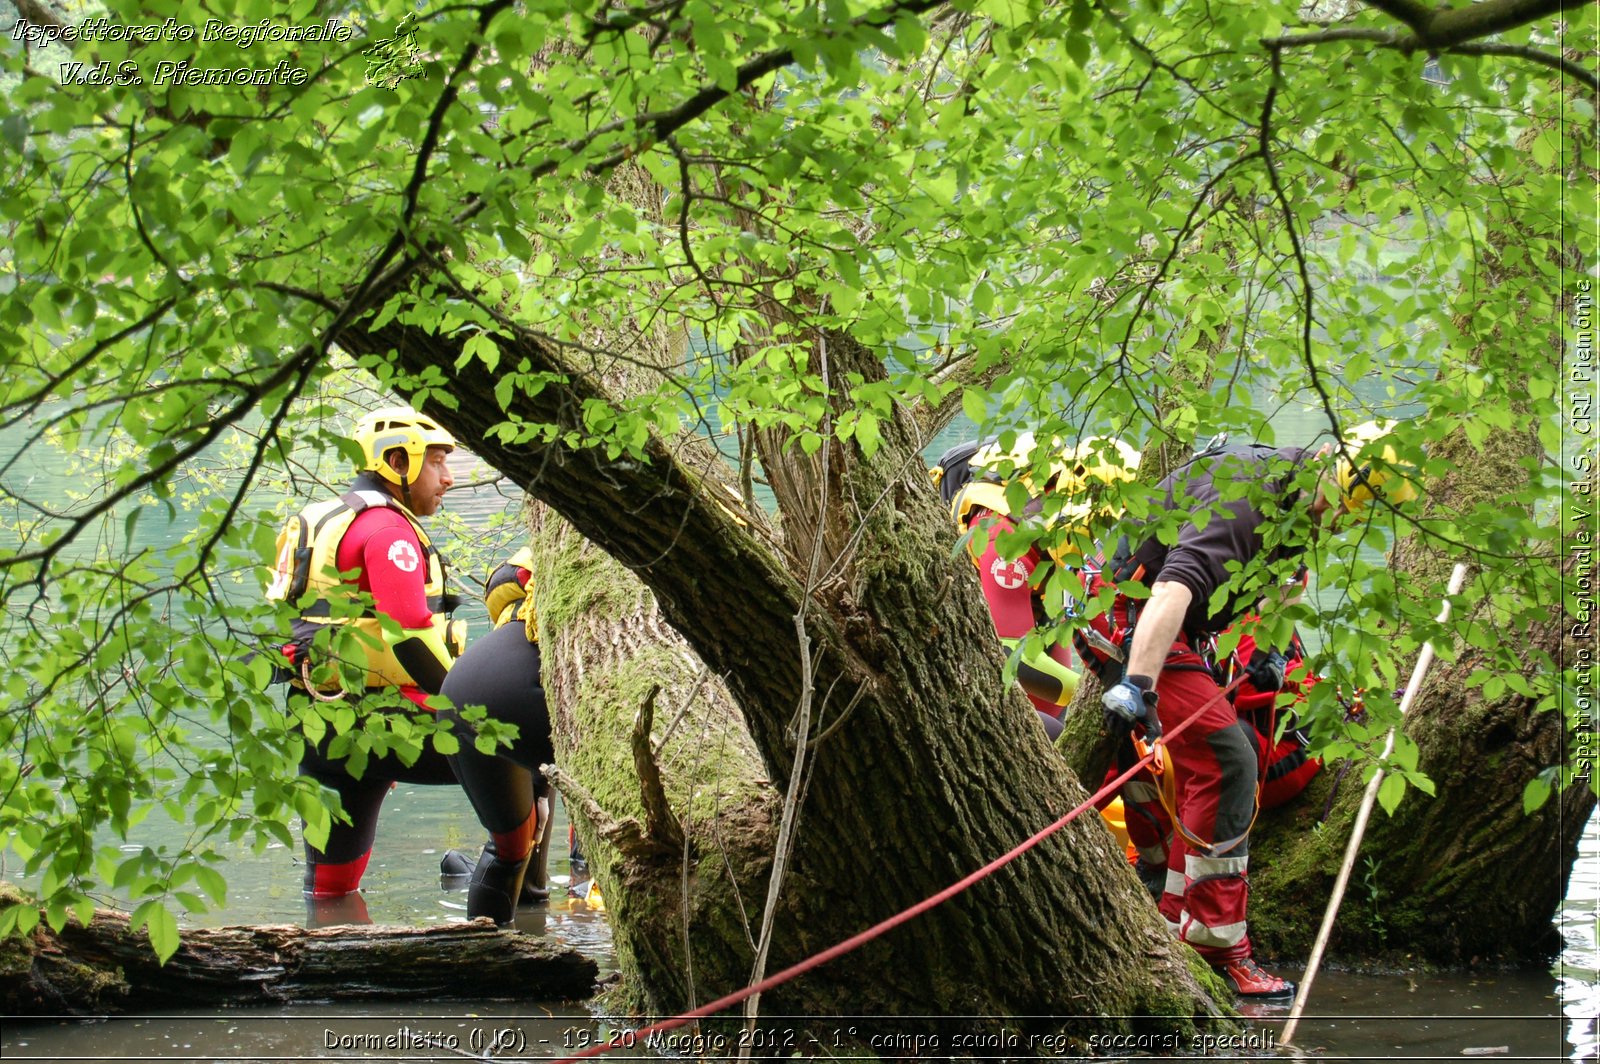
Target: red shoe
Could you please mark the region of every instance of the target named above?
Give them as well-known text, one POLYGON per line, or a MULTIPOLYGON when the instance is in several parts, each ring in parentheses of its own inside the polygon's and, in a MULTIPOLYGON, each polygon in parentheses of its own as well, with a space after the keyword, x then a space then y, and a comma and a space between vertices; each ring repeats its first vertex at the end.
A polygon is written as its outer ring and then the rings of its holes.
POLYGON ((1218 966, 1214 966, 1214 970, 1224 977, 1233 987, 1237 995, 1242 998, 1261 999, 1294 997, 1296 989, 1295 984, 1275 976, 1262 969, 1252 958, 1247 957, 1218 966))

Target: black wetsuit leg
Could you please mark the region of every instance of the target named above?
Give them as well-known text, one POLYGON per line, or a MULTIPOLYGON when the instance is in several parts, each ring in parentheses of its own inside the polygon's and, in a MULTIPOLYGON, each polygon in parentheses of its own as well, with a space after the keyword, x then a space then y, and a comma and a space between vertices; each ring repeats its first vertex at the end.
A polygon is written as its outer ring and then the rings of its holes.
MULTIPOLYGON (((305 889, 341 893, 356 888, 374 838, 382 803, 395 781, 427 785, 449 785, 458 782, 448 759, 428 742, 414 765, 406 766, 393 753, 370 758, 360 780, 350 774, 345 758, 330 758, 326 752, 334 737, 330 732, 316 745, 307 744, 298 771, 336 792, 351 823, 333 822, 325 849, 318 850, 306 843, 308 865, 305 889), (344 866, 344 871, 335 871, 328 866, 344 866)), ((425 715, 426 711, 397 695, 398 704, 375 710, 384 714, 425 715)), ((309 700, 308 694, 292 688, 288 696, 291 702, 309 700)))
POLYGON ((535 797, 547 789, 537 766, 554 761, 549 712, 540 679, 540 653, 537 645, 528 641, 522 624, 507 624, 474 641, 452 667, 441 691, 455 706, 485 705, 489 717, 518 726, 519 739, 493 756, 480 753, 473 744, 474 733, 455 709, 441 710, 441 719, 452 719, 461 749, 449 758, 484 827, 493 835, 513 834, 525 824, 533 810, 535 797))

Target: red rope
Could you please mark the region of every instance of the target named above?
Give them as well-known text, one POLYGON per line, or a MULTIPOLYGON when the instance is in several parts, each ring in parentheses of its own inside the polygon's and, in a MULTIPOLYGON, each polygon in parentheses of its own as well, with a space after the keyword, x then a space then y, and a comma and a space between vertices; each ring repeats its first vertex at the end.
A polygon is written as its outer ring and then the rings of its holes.
MULTIPOLYGON (((1168 739, 1182 733, 1203 713, 1242 682, 1242 677, 1235 680, 1178 725, 1165 733, 1140 760, 1062 817, 994 860, 939 892, 845 940, 762 980, 704 1005, 634 1032, 628 1040, 630 1045, 650 1036, 679 1028, 695 1020, 709 1016, 782 984, 858 948, 959 894, 1036 846, 1117 789, 1157 756, 1168 739)), ((553 1063, 562 1064, 598 1056, 620 1047, 622 1043, 603 1043, 553 1063)))

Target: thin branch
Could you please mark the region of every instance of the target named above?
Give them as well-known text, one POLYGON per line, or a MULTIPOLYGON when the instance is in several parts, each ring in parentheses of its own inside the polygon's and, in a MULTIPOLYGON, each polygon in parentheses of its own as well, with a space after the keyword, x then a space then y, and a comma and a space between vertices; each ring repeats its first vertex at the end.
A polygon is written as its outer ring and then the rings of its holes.
POLYGON ((702 665, 690 690, 682 700, 678 712, 664 730, 654 745, 654 752, 657 756, 662 752, 678 726, 687 715, 700 691, 711 676, 709 669, 702 665))
POLYGON ((278 436, 280 428, 294 402, 306 386, 319 360, 307 359, 303 365, 255 445, 250 460, 229 501, 226 510, 194 558, 191 571, 209 586, 211 582, 205 572, 205 567, 211 555, 233 523, 257 474, 265 463, 267 450, 278 436))
MULTIPOLYGON (((791 49, 781 48, 750 60, 737 69, 732 89, 714 85, 706 86, 671 109, 618 120, 596 129, 572 145, 585 148, 607 134, 646 127, 653 127, 641 143, 630 144, 597 163, 596 168, 607 170, 633 157, 708 111, 717 104, 764 77, 793 63, 796 59, 791 49)), ((883 26, 892 23, 902 14, 921 14, 943 5, 946 0, 901 0, 882 9, 859 16, 850 22, 851 26, 883 26)), ((553 168, 555 163, 546 163, 546 168, 553 168)))
POLYGON ((816 748, 839 730, 866 694, 868 689, 867 684, 861 684, 852 696, 850 700, 823 731, 810 740, 809 744, 812 749, 816 748))
POLYGON ((635 769, 640 781, 641 798, 646 817, 645 830, 649 837, 666 848, 675 849, 685 846, 685 833, 667 801, 659 765, 650 742, 650 732, 654 719, 655 702, 661 690, 660 684, 653 684, 634 718, 631 743, 635 769))
POLYGON ((174 276, 180 281, 187 284, 189 280, 167 257, 155 244, 146 228, 134 188, 133 156, 136 144, 136 132, 137 124, 136 119, 128 124, 128 141, 127 150, 123 158, 123 168, 127 191, 127 201, 141 242, 150 252, 154 259, 167 269, 168 273, 174 276))
POLYGON ((137 398, 146 398, 151 394, 194 388, 238 392, 245 391, 247 386, 237 378, 220 379, 200 378, 176 378, 158 382, 138 381, 129 390, 115 393, 62 410, 37 424, 37 429, 21 442, 12 455, 0 463, 0 478, 4 477, 27 453, 34 445, 43 441, 50 431, 60 424, 99 408, 110 406, 123 406, 137 398))
MULTIPOLYGON (((794 846, 794 831, 803 797, 807 756, 810 749, 809 734, 815 690, 811 642, 804 618, 815 593, 824 538, 830 446, 824 443, 821 454, 820 497, 806 586, 794 619, 801 669, 801 688, 798 695, 794 728, 795 755, 790 770, 756 956, 752 970, 751 985, 764 979, 778 901, 794 846)), ((818 336, 819 366, 825 395, 829 390, 829 368, 826 336, 818 336)), ((744 1009, 746 1030, 752 1030, 758 1017, 761 996, 758 992, 747 999, 744 1009)), ((823 430, 825 437, 832 435, 831 416, 825 409, 823 430)), ((750 1047, 747 1041, 741 1046, 740 1060, 750 1059, 750 1047)))
POLYGON ((1450 54, 1492 56, 1519 59, 1549 67, 1571 77, 1585 85, 1592 93, 1600 94, 1600 74, 1560 55, 1529 46, 1484 43, 1470 43, 1452 47, 1448 50, 1450 54))
POLYGON ((1260 43, 1270 50, 1299 47, 1307 47, 1325 43, 1345 41, 1361 41, 1404 50, 1414 50, 1421 45, 1416 36, 1408 37, 1397 31, 1366 27, 1337 27, 1308 33, 1287 35, 1271 38, 1263 38, 1260 43))
POLYGON ((147 314, 107 337, 96 342, 58 374, 52 375, 46 373, 47 383, 29 395, 23 396, 0 408, 7 411, 25 407, 15 418, 0 427, 10 427, 22 419, 32 415, 59 385, 89 365, 107 349, 133 334, 151 325, 176 305, 176 297, 168 297, 157 303, 147 314))
MULTIPOLYGON (((1264 146, 1252 152, 1241 155, 1232 160, 1200 189, 1182 225, 1174 236, 1167 253, 1159 264, 1155 273, 1145 284, 1141 285, 1139 298, 1119 345, 1118 361, 1125 365, 1134 329, 1147 308, 1153 293, 1158 289, 1165 278, 1168 270, 1190 235, 1198 229, 1197 215, 1208 202, 1212 192, 1235 168, 1264 154, 1264 146)), ((1265 109, 1269 115, 1276 88, 1276 84, 1269 92, 1265 109)), ((1261 144, 1265 144, 1266 131, 1263 127, 1261 144)))
POLYGON ((1120 15, 1104 3, 1096 6, 1104 18, 1108 18, 1124 39, 1150 66, 1151 70, 1161 70, 1186 87, 1200 99, 1222 114, 1244 125, 1249 125, 1247 120, 1222 103, 1217 102, 1206 88, 1180 72, 1175 65, 1163 61, 1150 46, 1136 36, 1120 15))
MULTIPOLYGON (((164 479, 186 461, 201 452, 222 435, 226 429, 253 409, 259 400, 303 371, 304 364, 319 362, 325 351, 308 344, 259 384, 249 389, 236 404, 211 421, 191 443, 175 450, 161 463, 149 468, 72 520, 59 536, 41 548, 0 558, 0 570, 34 562, 48 563, 98 518, 129 497, 164 479)), ((34 582, 42 586, 45 574, 42 567, 34 582)))
MULTIPOLYGON (((480 51, 480 41, 472 41, 463 51, 435 105, 417 152, 417 159, 410 179, 402 195, 404 206, 402 213, 403 230, 408 234, 417 208, 421 189, 427 178, 428 164, 438 144, 445 114, 457 98, 459 81, 480 51)), ((479 9, 479 36, 485 33, 494 16, 510 5, 509 0, 498 0, 479 9)))
POLYGON ((1271 146, 1272 112, 1282 80, 1282 49, 1272 48, 1271 53, 1271 82, 1264 101, 1260 123, 1257 153, 1264 161, 1269 182, 1281 210, 1298 271, 1303 295, 1302 318, 1302 353, 1311 384, 1319 396, 1330 423, 1337 423, 1332 400, 1322 379, 1313 354, 1314 292, 1309 268, 1294 214, 1283 187, 1271 146))
POLYGON ((317 292, 280 282, 263 281, 255 283, 257 287, 294 297, 314 304, 330 312, 337 312, 339 308, 338 303, 317 292))
POLYGON ((1407 53, 1426 51, 1433 54, 1448 54, 1468 56, 1490 56, 1519 59, 1548 67, 1577 80, 1593 92, 1600 93, 1600 75, 1576 62, 1556 53, 1548 52, 1531 46, 1487 43, 1465 43, 1444 47, 1435 47, 1415 36, 1406 36, 1397 32, 1370 28, 1342 27, 1315 32, 1263 39, 1261 44, 1271 50, 1314 46, 1325 43, 1345 41, 1369 42, 1383 48, 1398 50, 1407 53))

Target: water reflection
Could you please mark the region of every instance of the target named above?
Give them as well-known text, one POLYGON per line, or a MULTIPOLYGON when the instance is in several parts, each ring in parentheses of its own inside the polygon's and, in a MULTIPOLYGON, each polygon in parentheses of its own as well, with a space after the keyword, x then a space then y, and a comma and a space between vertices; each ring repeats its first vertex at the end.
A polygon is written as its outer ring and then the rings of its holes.
POLYGON ((1600 813, 1596 813, 1580 840, 1580 856, 1574 867, 1568 893, 1557 923, 1566 945, 1556 968, 1558 989, 1567 1023, 1566 1037, 1575 1061, 1600 1061, 1600 813))
MULTIPOLYGON (((1421 974, 1407 972, 1377 975, 1325 970, 1318 972, 1312 997, 1289 1054, 1299 1059, 1412 1060, 1459 1060, 1475 1056, 1519 1060, 1559 1060, 1566 1056, 1559 1002, 1550 976, 1538 971, 1421 974)), ((1266 1031, 1280 1034, 1287 1019, 1286 1008, 1280 1015, 1258 1014, 1253 1021, 1266 1031)))

